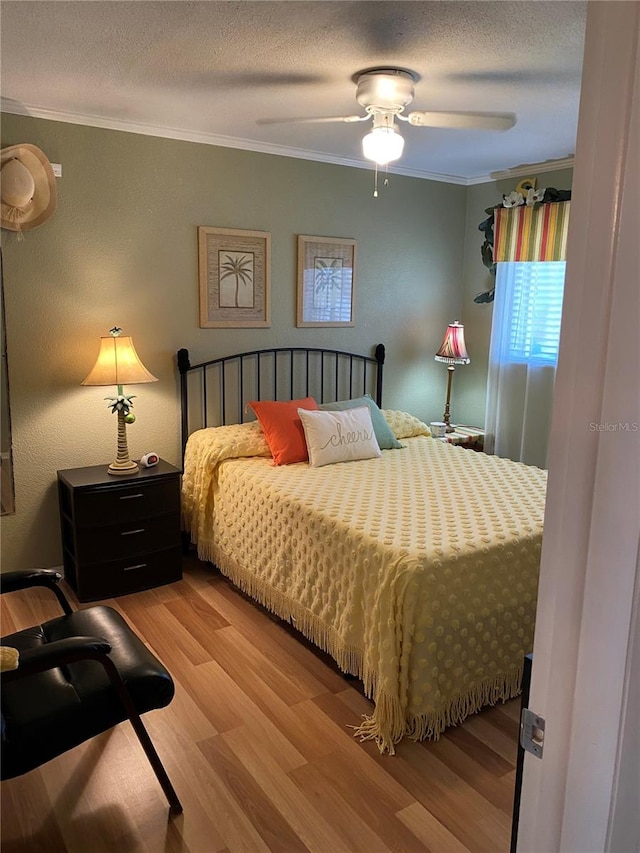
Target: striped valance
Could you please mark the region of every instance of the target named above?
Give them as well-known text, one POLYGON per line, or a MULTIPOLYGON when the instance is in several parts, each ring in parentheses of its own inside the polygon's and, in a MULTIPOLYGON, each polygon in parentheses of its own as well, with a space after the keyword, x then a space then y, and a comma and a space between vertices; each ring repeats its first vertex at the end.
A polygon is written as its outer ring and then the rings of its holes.
POLYGON ((570 201, 565 201, 529 206, 524 205, 507 208, 496 208, 495 213, 493 257, 494 262, 507 261, 566 261, 566 246, 570 206, 570 201))

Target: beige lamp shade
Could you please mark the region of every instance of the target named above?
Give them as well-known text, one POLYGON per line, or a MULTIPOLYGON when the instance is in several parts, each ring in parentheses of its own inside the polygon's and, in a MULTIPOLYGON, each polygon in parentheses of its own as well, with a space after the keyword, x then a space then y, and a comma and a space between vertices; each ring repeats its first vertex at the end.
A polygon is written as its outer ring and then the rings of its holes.
POLYGON ((117 397, 107 397, 112 413, 117 413, 117 458, 107 469, 109 474, 118 475, 132 475, 138 472, 139 468, 137 463, 129 458, 126 430, 126 424, 136 421, 135 415, 129 411, 133 404, 131 395, 124 395, 123 385, 147 383, 158 381, 144 366, 140 360, 130 337, 121 335, 121 329, 117 326, 110 330, 110 335, 101 337, 100 348, 96 362, 89 374, 81 384, 92 386, 117 385, 117 397))
POLYGON ((144 366, 138 356, 130 336, 112 336, 101 336, 100 350, 95 365, 81 385, 126 385, 148 383, 158 381, 144 366))

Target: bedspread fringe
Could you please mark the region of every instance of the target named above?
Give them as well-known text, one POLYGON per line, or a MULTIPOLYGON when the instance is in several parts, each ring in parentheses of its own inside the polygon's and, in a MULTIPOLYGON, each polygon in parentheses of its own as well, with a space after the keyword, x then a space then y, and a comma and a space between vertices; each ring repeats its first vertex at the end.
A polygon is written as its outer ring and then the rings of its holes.
POLYGON ((438 740, 441 734, 447 727, 460 724, 468 717, 486 707, 495 705, 499 701, 504 702, 520 694, 523 671, 523 665, 517 669, 493 678, 488 678, 475 685, 465 694, 454 697, 445 708, 426 714, 411 716, 405 721, 399 702, 386 694, 376 697, 376 705, 373 715, 365 716, 363 723, 355 729, 354 736, 362 740, 375 740, 381 753, 395 754, 395 745, 405 736, 415 741, 424 740, 438 740))
POLYGON ((361 679, 365 694, 375 702, 373 714, 363 716, 363 722, 354 728, 354 736, 362 740, 375 740, 381 753, 395 754, 395 745, 405 736, 413 740, 437 740, 447 727, 458 724, 484 707, 513 698, 520 693, 523 666, 471 686, 467 692, 454 697, 444 708, 423 714, 406 717, 400 699, 378 688, 376 673, 364 665, 362 650, 345 643, 335 630, 325 624, 305 607, 244 569, 232 558, 218 551, 214 543, 200 540, 197 545, 198 558, 212 563, 241 590, 280 618, 289 622, 315 645, 330 655, 340 669, 361 679))
POLYGON ((366 696, 372 698, 375 686, 375 675, 364 668, 362 651, 356 647, 346 644, 335 630, 325 624, 309 610, 286 594, 274 588, 251 573, 246 571, 232 558, 225 554, 219 553, 214 543, 199 541, 197 548, 199 558, 212 563, 241 590, 280 618, 290 623, 316 646, 329 654, 341 670, 362 679, 366 696))

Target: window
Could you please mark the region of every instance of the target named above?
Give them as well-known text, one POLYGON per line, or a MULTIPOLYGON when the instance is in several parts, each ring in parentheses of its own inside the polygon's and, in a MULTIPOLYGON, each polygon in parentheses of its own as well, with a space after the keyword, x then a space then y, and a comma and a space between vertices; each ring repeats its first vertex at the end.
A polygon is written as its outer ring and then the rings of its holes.
POLYGON ((502 336, 501 362, 528 362, 556 365, 558 355, 566 261, 540 262, 500 262, 497 266, 496 289, 505 294, 507 299, 504 316, 508 327, 502 336))

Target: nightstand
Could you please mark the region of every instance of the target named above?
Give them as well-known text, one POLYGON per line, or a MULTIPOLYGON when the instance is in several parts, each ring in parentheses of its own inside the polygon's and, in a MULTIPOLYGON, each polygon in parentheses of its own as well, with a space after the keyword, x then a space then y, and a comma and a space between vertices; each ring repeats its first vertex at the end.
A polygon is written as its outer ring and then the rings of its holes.
POLYGON ((484 430, 477 427, 453 425, 454 431, 445 435, 444 437, 439 438, 440 441, 464 447, 478 451, 482 451, 484 444, 484 430))
POLYGON ((76 592, 79 601, 83 602, 114 597, 181 580, 180 470, 161 460, 157 466, 126 476, 110 476, 105 465, 57 471, 65 578, 76 592))

